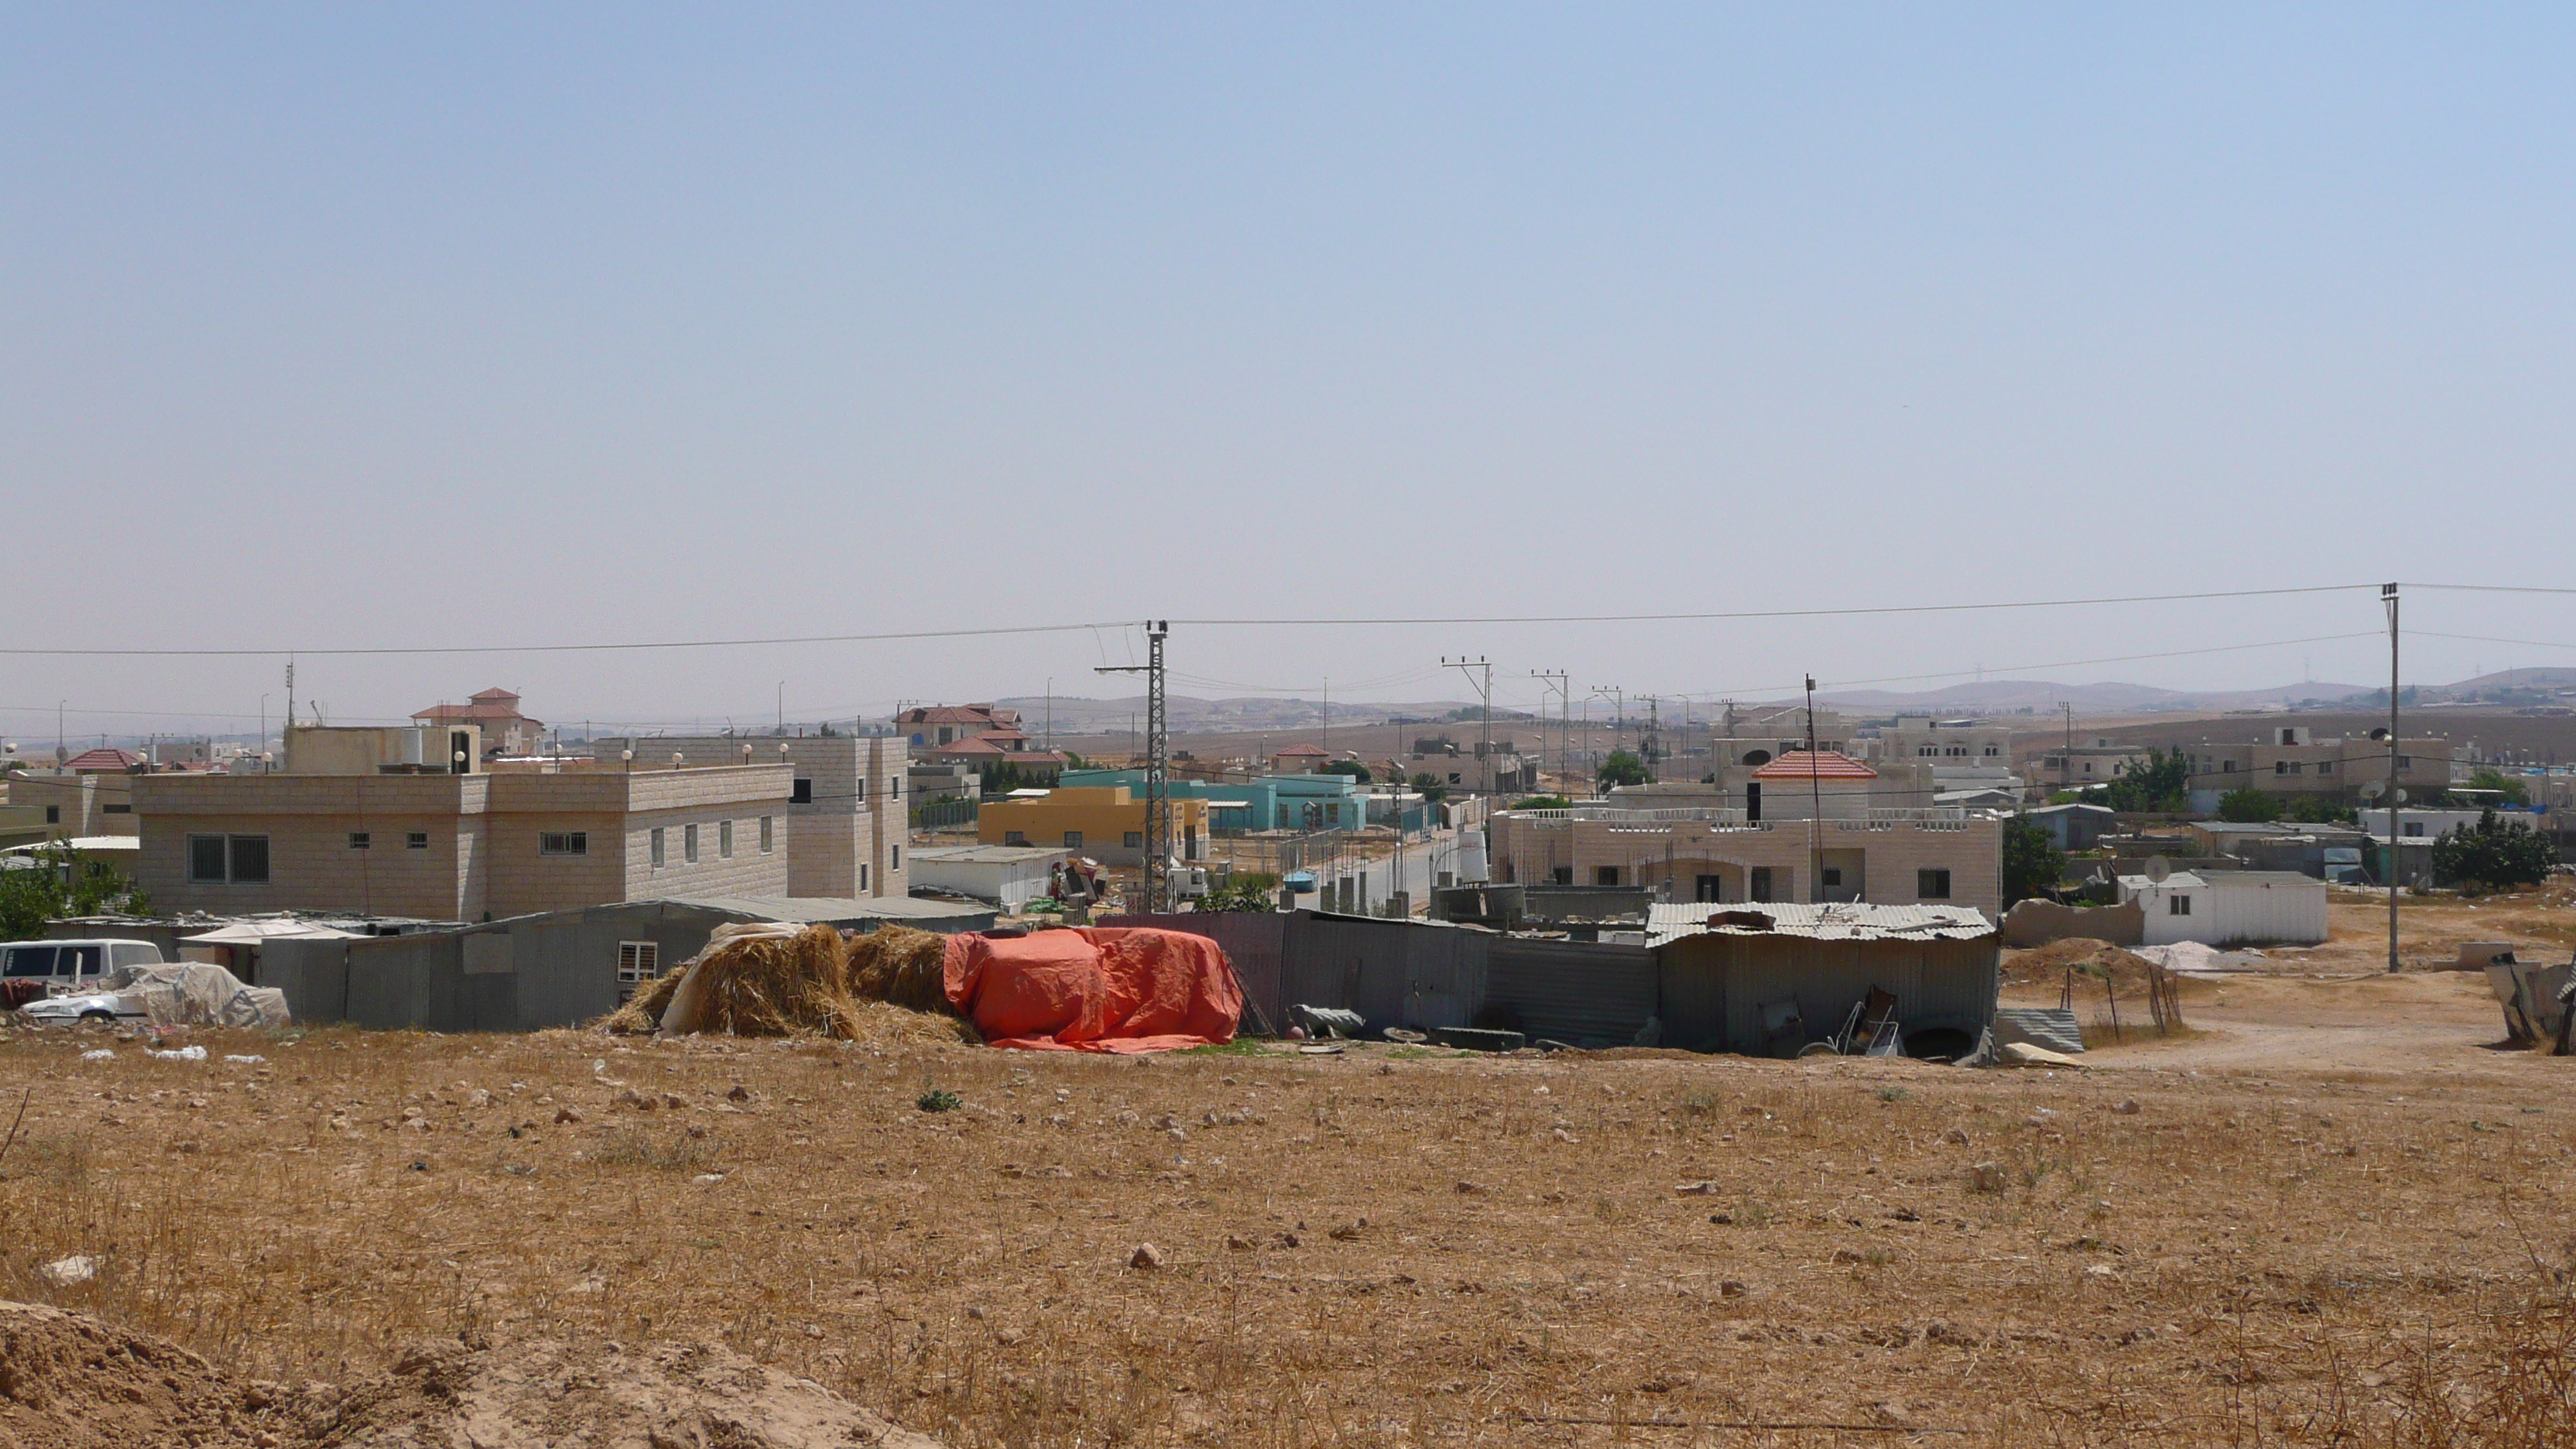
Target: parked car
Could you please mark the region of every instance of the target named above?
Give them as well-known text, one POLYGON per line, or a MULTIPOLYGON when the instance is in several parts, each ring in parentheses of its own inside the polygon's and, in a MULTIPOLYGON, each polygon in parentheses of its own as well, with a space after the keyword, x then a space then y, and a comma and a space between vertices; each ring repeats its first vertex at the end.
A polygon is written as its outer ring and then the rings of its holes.
POLYGON ((164 964, 158 948, 149 942, 103 939, 0 942, 0 1004, 17 1009, 46 996, 97 990, 111 973, 122 967, 164 964))
POLYGON ((42 1025, 73 1024, 87 1022, 107 1023, 146 1020, 147 1014, 139 998, 107 992, 92 992, 71 995, 51 996, 32 1001, 18 1009, 22 1019, 42 1025))

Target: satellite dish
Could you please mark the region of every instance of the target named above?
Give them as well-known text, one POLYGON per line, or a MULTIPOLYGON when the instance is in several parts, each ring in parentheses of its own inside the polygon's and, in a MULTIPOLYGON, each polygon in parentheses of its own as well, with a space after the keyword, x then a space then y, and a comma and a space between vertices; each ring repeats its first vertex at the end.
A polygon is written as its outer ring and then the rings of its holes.
POLYGON ((2168 879, 2172 873, 2171 862, 2160 853, 2149 858, 2145 864, 2144 871, 2147 879, 2152 883, 2160 885, 2168 879))
POLYGON ((2377 800, 2385 792, 2386 786, 2383 781, 2373 780, 2365 783, 2361 786, 2358 793, 2363 800, 2377 800))
POLYGON ((2408 792, 2405 789, 2401 788, 2395 792, 2394 799, 2396 803, 2401 804, 2406 803, 2409 798, 2408 792))

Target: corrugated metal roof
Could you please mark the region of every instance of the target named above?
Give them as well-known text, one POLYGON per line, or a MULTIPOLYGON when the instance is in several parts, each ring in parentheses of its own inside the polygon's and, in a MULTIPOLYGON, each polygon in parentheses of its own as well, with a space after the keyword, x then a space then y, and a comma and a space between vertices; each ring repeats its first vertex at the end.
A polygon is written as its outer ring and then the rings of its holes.
POLYGON ((977 913, 975 908, 951 901, 918 900, 907 897, 839 898, 704 896, 667 898, 675 903, 753 916, 757 918, 785 922, 822 922, 873 917, 894 920, 945 919, 977 913))
POLYGON ((1659 946, 1683 937, 1711 933, 1749 936, 1778 935, 1823 940, 1872 940, 1978 939, 1994 932, 1997 927, 1975 907, 1931 905, 1882 905, 1862 903, 1755 903, 1735 905, 1688 904, 1654 904, 1650 911, 1648 945, 1659 946), (1722 912, 1730 914, 1757 913, 1772 919, 1768 931, 1751 924, 1708 925, 1711 915, 1722 912))

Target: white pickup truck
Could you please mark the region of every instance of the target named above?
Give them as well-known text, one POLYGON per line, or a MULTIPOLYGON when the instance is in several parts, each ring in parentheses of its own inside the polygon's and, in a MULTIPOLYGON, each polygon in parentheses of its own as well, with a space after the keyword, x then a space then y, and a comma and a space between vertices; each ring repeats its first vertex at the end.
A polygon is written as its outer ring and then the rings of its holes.
POLYGON ((100 939, 0 942, 0 993, 30 1021, 129 1020, 136 1014, 121 1010, 116 997, 104 993, 109 978, 122 967, 164 965, 159 949, 148 942, 100 939))

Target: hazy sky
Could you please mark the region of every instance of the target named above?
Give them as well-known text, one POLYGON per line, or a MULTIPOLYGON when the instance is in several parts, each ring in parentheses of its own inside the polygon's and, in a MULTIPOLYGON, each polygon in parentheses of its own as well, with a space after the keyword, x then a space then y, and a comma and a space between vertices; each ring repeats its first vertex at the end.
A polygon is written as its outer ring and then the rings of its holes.
MULTIPOLYGON (((2576 96, 2567 8, 1676 7, 142 7, 82 4, 0 10, 0 447, 16 644, 115 647, 486 646, 874 632, 1130 619, 1668 612, 1929 603, 2404 579, 2562 584, 2571 464, 2576 96)), ((2373 638, 2095 666, 2069 660, 2377 631, 2378 604, 2359 593, 2186 605, 1751 623, 1175 630, 1182 679, 1387 698, 1460 697, 1439 656, 1491 655, 1506 703, 1534 701, 1531 668, 1666 694, 1970 671, 2197 686, 2384 678, 2373 638)), ((1132 636, 1080 634, 653 654, 305 658, 297 692, 343 718, 391 716, 501 682, 547 720, 753 718, 879 712, 897 700, 1127 691, 1089 669, 1134 657, 1132 636)), ((0 658, 0 730, 45 740, 65 698, 76 735, 283 709, 276 660, 0 658)), ((2576 644, 2569 600, 2420 594, 2408 614, 2422 630, 2576 644)), ((2576 650, 2417 638, 2409 679, 2576 660, 2576 650)))

